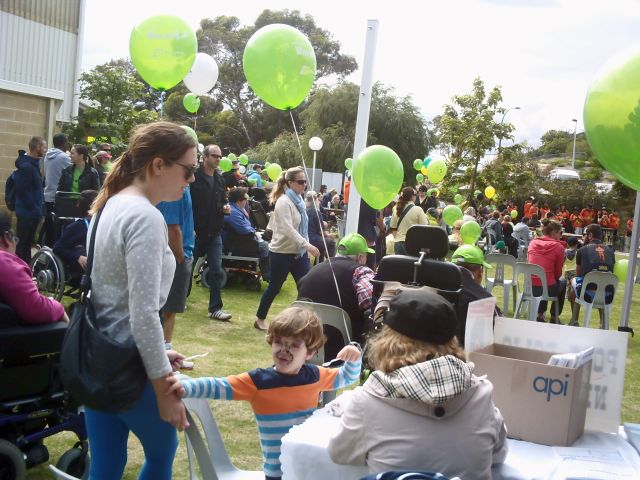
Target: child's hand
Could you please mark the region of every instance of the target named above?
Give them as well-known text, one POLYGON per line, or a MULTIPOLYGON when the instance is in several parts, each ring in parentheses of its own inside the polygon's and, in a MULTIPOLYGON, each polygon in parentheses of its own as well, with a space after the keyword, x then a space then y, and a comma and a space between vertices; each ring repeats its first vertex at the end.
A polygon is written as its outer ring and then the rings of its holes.
POLYGON ((341 360, 348 361, 352 362, 358 360, 361 356, 361 352, 356 346, 352 345, 347 345, 337 354, 336 358, 341 360))
POLYGON ((170 385, 166 395, 176 394, 179 398, 183 398, 185 396, 186 392, 179 379, 176 375, 172 375, 167 377, 167 381, 170 385))

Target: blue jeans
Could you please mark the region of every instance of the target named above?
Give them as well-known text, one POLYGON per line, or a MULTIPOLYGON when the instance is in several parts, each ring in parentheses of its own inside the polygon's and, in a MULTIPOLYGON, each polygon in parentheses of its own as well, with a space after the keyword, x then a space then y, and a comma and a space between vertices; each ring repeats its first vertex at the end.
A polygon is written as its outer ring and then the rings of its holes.
POLYGON ((85 419, 88 432, 91 458, 89 480, 112 480, 122 477, 127 460, 127 443, 130 430, 134 433, 142 443, 145 455, 145 461, 139 475, 139 480, 170 480, 172 476, 172 466, 178 443, 176 429, 160 418, 155 393, 150 383, 148 383, 141 397, 129 411, 122 413, 108 413, 85 408, 85 419))
POLYGON ((295 254, 287 254, 277 253, 270 251, 269 254, 271 280, 267 288, 262 295, 256 316, 260 319, 266 319, 268 312, 273 301, 280 291, 282 286, 286 280, 289 273, 291 273, 296 283, 310 270, 310 265, 309 258, 306 252, 303 256, 295 259, 295 254))
POLYGON ((210 295, 208 311, 212 313, 223 308, 223 304, 221 294, 221 284, 223 277, 222 264, 223 246, 222 239, 220 234, 216 234, 209 239, 206 249, 207 259, 209 269, 207 279, 210 287, 210 295))

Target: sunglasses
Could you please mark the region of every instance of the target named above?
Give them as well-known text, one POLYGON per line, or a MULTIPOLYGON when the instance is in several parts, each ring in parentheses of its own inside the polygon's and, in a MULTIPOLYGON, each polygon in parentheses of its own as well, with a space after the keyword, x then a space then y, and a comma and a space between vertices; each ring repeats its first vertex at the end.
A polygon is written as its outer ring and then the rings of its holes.
POLYGON ((304 180, 292 180, 292 182, 297 183, 299 185, 305 185, 307 184, 307 180, 306 179, 304 180))
POLYGON ((188 180, 194 175, 198 168, 198 165, 185 165, 181 163, 176 162, 176 164, 181 166, 185 171, 185 179, 188 180))

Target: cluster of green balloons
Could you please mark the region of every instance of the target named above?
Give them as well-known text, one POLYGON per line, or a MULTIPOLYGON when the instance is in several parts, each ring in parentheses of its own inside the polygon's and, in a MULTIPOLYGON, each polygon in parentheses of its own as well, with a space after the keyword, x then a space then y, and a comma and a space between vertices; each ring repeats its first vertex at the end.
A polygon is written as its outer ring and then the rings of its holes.
POLYGON ((461 209, 456 205, 447 205, 442 212, 442 216, 444 221, 447 225, 452 226, 457 221, 463 219, 463 213, 461 209))
POLYGON ((462 226, 460 230, 460 236, 464 244, 468 244, 472 245, 476 243, 480 237, 481 233, 481 228, 479 224, 474 220, 467 220, 462 226))
POLYGON ((129 43, 129 51, 132 62, 141 77, 152 87, 159 90, 167 90, 178 84, 189 72, 195 60, 197 51, 197 39, 195 34, 188 24, 178 17, 167 15, 158 15, 146 19, 134 27, 131 33, 129 43))
POLYGON ((353 162, 352 177, 356 187, 363 200, 374 209, 379 210, 387 206, 393 199, 401 188, 404 175, 402 162, 397 154, 391 149, 382 145, 373 145, 363 150, 353 162))
POLYGON ((282 110, 290 110, 298 106, 307 96, 314 82, 316 73, 316 58, 314 50, 306 36, 292 26, 281 24, 270 24, 261 28, 252 35, 245 47, 243 55, 243 68, 248 84, 258 97, 273 107, 282 110))
POLYGON ((585 100, 583 116, 586 135, 589 143, 600 163, 623 183, 632 189, 640 190, 640 117, 638 113, 638 101, 640 97, 640 49, 629 53, 623 54, 613 59, 599 71, 589 87, 585 100))
POLYGON ((192 113, 196 113, 200 106, 200 99, 195 93, 189 93, 184 96, 183 101, 183 105, 188 112, 192 113))

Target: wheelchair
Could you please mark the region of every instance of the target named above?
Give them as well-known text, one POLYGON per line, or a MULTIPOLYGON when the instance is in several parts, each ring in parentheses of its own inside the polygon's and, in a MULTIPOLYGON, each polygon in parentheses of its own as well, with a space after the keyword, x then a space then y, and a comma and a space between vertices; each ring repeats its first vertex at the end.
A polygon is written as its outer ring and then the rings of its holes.
MULTIPOLYGON (((33 255, 30 267, 32 271, 34 280, 41 294, 51 297, 59 301, 65 296, 77 299, 79 295, 78 285, 82 272, 67 265, 56 255, 50 247, 43 247, 33 255)), ((49 239, 52 245, 60 236, 64 228, 71 223, 81 217, 77 204, 78 194, 70 192, 56 192, 55 211, 52 215, 51 221, 53 222, 56 239, 49 239)))
POLYGON ((59 470, 78 478, 88 478, 89 464, 88 446, 84 415, 63 389, 58 375, 59 367, 59 354, 67 325, 63 321, 45 325, 20 325, 10 307, 0 303, 0 480, 22 480, 26 478, 26 469, 49 461, 49 452, 43 443, 44 439, 63 431, 73 431, 79 440, 59 458, 56 466, 59 470))

